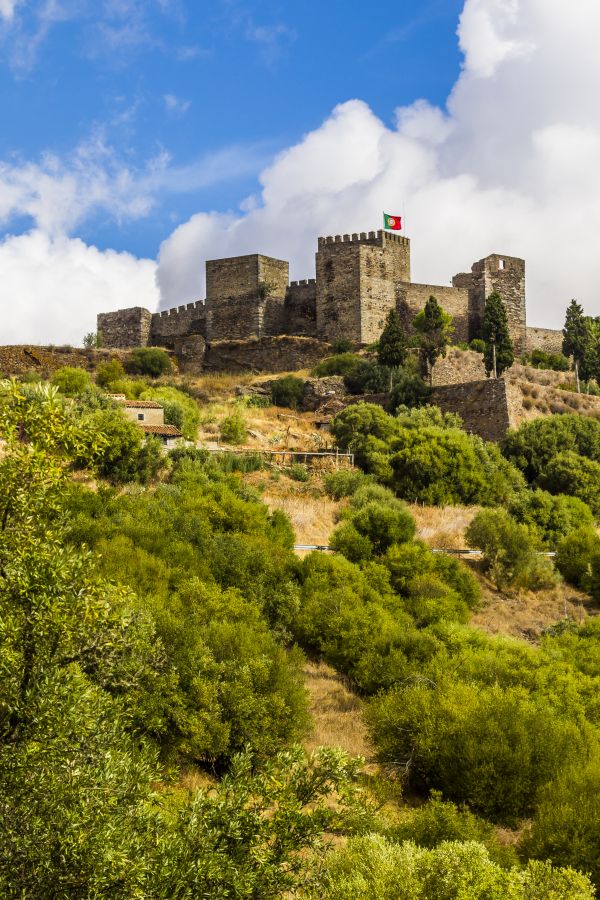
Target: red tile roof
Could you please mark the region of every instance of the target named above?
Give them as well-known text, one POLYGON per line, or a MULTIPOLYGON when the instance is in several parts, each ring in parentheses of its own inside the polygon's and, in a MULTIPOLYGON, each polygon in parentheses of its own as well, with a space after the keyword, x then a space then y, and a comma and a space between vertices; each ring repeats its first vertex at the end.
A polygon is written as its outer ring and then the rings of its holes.
POLYGON ((127 408, 142 408, 163 409, 162 404, 155 401, 147 400, 124 400, 116 399, 115 403, 116 402, 121 404, 127 408))
POLYGON ((148 434, 153 434, 161 436, 176 437, 183 437, 182 433, 179 429, 172 425, 158 425, 142 423, 137 423, 139 428, 148 434))

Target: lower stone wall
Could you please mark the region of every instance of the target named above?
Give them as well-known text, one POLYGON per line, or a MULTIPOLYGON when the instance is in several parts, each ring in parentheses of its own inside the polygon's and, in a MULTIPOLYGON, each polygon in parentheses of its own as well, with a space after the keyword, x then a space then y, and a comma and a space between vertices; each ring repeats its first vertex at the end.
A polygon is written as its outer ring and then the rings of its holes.
POLYGON ((205 335, 206 326, 205 304, 201 301, 187 305, 153 314, 150 341, 154 345, 174 349, 176 340, 191 334, 205 335))
POLYGON ((149 343, 152 318, 152 314, 147 309, 135 307, 108 313, 100 313, 97 317, 97 332, 104 348, 133 348, 145 346, 149 343))
POLYGON ((287 290, 285 300, 285 334, 316 337, 317 326, 316 321, 316 279, 306 281, 292 282, 287 290))
POLYGON ((331 353, 330 344, 306 337, 278 336, 246 341, 221 341, 207 345, 204 360, 204 368, 208 370, 231 372, 284 372, 310 368, 331 353))
POLYGON ((486 376, 482 354, 471 351, 464 351, 450 347, 447 351, 446 357, 438 359, 433 369, 433 386, 442 385, 463 384, 468 382, 484 380, 486 376))
POLYGON ((412 326, 413 319, 425 306, 430 296, 434 296, 442 308, 453 317, 454 332, 453 341, 470 341, 469 330, 469 291, 463 288, 430 285, 426 284, 403 283, 399 286, 398 295, 398 311, 406 326, 412 326))
POLYGON ((557 330, 532 327, 527 327, 526 332, 526 340, 527 352, 530 353, 534 350, 541 350, 548 353, 562 353, 562 345, 563 335, 562 330, 557 330))
POLYGON ((504 379, 489 379, 466 384, 439 386, 434 389, 432 402, 446 412, 458 413, 463 420, 465 431, 481 436, 484 440, 497 442, 502 440, 513 423, 512 406, 512 398, 504 379))
POLYGON ((209 343, 260 338, 264 336, 281 334, 284 330, 284 298, 273 296, 262 298, 254 294, 241 297, 212 299, 207 301, 206 314, 206 338, 209 343))

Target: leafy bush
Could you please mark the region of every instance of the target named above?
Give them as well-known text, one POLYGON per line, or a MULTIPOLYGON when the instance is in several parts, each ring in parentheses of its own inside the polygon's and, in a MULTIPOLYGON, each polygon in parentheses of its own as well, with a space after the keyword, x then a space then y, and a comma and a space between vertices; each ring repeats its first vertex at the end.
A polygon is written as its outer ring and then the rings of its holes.
POLYGON ((589 873, 596 886, 600 888, 600 759, 596 754, 593 759, 564 768, 557 778, 545 787, 541 794, 532 826, 523 836, 520 847, 523 854, 527 856, 550 861, 559 865, 570 865, 589 873))
POLYGON ((480 510, 466 530, 466 539, 471 547, 482 550, 484 555, 484 567, 498 587, 518 586, 536 590, 553 585, 556 579, 551 562, 537 552, 537 545, 528 527, 518 524, 505 509, 487 510, 480 510))
POLYGON ((568 358, 561 353, 557 354, 553 353, 548 353, 542 350, 536 349, 530 354, 529 363, 533 368, 560 371, 569 371, 570 367, 570 362, 568 358))
POLYGON ((562 539, 571 532, 581 527, 594 525, 594 517, 588 505, 578 498, 564 495, 553 495, 540 489, 531 491, 523 491, 509 504, 509 511, 516 521, 527 526, 548 548, 554 550, 562 539))
MULTIPOLYGON (((389 384, 390 374, 388 368, 375 362, 363 360, 358 360, 356 366, 348 373, 344 376, 344 383, 348 392, 354 395, 383 393, 389 389, 389 384)), ((399 374, 396 372, 392 372, 392 381, 399 374)))
POLYGON ((67 396, 74 397, 82 393, 91 386, 91 380, 89 375, 84 369, 66 366, 55 371, 52 376, 51 383, 58 387, 61 392, 67 396))
POLYGON ((549 461, 544 471, 538 478, 538 483, 554 494, 566 494, 579 498, 587 504, 596 518, 600 520, 600 463, 594 459, 590 459, 571 451, 567 451, 559 454, 549 461))
POLYGON ((310 480, 310 474, 306 466, 299 464, 294 464, 288 469, 288 474, 291 479, 296 481, 305 483, 310 480))
POLYGON ((334 354, 338 355, 343 353, 347 353, 351 351, 353 346, 352 341, 346 338, 339 338, 331 342, 331 346, 334 354))
POLYGON ((325 491, 332 499, 339 500, 345 497, 352 496, 358 489, 362 485, 370 481, 369 477, 359 470, 353 469, 340 469, 334 472, 326 474, 323 479, 325 491))
POLYGON ((277 406, 297 409, 301 402, 304 394, 305 384, 303 380, 291 375, 287 375, 273 382, 271 386, 271 399, 273 404, 277 406))
POLYGON ((360 535, 369 540, 374 555, 382 555, 390 546, 411 540, 414 536, 416 528, 414 520, 406 508, 396 500, 397 506, 385 505, 375 502, 367 503, 356 510, 352 510, 348 515, 348 520, 360 535))
POLYGON ((503 688, 498 685, 461 683, 450 677, 434 682, 423 682, 399 686, 371 702, 366 712, 366 719, 380 759, 398 765, 406 765, 411 787, 423 790, 438 789, 453 802, 466 802, 477 812, 493 820, 513 824, 531 811, 541 789, 570 762, 587 753, 592 741, 591 733, 560 716, 545 699, 519 688, 503 688))
POLYGON ((154 438, 148 438, 145 442, 142 432, 131 422, 127 420, 120 409, 98 409, 89 414, 84 420, 91 440, 96 433, 103 436, 103 447, 94 451, 91 445, 80 446, 74 458, 75 467, 95 469, 99 475, 114 484, 124 484, 130 482, 137 482, 145 484, 157 475, 163 461, 160 441, 154 438))
POLYGON ((155 378, 168 374, 172 371, 172 364, 169 356, 163 349, 152 347, 142 347, 134 350, 127 364, 127 369, 133 374, 145 375, 155 378))
POLYGON ((314 367, 311 374, 316 377, 322 377, 340 375, 347 375, 353 372, 360 361, 360 357, 350 352, 344 352, 325 359, 314 367))
POLYGON ((397 375, 387 406, 388 410, 393 413, 400 407, 418 407, 427 404, 431 396, 432 390, 430 386, 426 384, 419 375, 402 371, 397 375))
POLYGON ((483 354, 485 351, 485 341, 479 338, 475 338, 468 345, 470 350, 483 354))
POLYGON ((247 431, 244 419, 240 412, 235 412, 223 420, 220 425, 220 438, 226 443, 236 445, 243 444, 247 439, 247 431))
MULTIPOLYGON (((572 452, 593 460, 600 462, 600 422, 590 417, 570 413, 539 418, 525 423, 517 430, 508 432, 503 445, 503 454, 523 472, 528 482, 536 482, 545 471, 551 460, 559 454, 566 452, 572 452)), ((570 493, 567 491, 558 491, 558 493, 570 493)))
POLYGON ((101 363, 96 370, 96 383, 103 388, 109 388, 117 381, 124 379, 126 373, 122 363, 116 358, 114 358, 105 363, 101 363))
POLYGON ((339 849, 328 859, 323 884, 319 884, 309 893, 310 897, 325 900, 353 900, 370 897, 380 900, 469 900, 480 898, 487 900, 547 900, 552 897, 564 900, 593 900, 594 891, 588 877, 569 868, 555 869, 548 863, 530 861, 524 869, 513 867, 507 870, 492 861, 487 850, 482 844, 471 841, 463 843, 445 842, 433 849, 417 847, 413 842, 394 843, 381 836, 370 835, 351 839, 343 849, 339 849))

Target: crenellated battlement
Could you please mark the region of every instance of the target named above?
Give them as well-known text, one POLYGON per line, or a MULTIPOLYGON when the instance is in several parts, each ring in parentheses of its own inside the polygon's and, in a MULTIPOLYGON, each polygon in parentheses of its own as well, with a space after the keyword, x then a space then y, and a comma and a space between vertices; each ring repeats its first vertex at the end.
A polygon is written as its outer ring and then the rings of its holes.
POLYGON ((321 249, 329 245, 344 244, 352 244, 373 245, 382 247, 388 244, 397 244, 406 247, 410 246, 410 239, 404 236, 380 229, 377 231, 373 231, 340 235, 331 235, 318 238, 318 248, 321 249))
POLYGON ((312 285, 316 285, 316 279, 302 279, 304 280, 291 281, 289 287, 295 287, 312 285))
POLYGON ((159 311, 153 314, 153 317, 163 318, 177 315, 198 309, 203 310, 205 306, 205 300, 200 300, 195 302, 190 303, 181 306, 159 311))

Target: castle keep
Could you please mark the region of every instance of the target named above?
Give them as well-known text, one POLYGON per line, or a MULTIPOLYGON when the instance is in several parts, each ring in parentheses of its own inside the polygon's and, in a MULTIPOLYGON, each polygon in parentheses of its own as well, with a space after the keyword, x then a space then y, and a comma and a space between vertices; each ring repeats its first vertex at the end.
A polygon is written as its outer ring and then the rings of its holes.
POLYGON ((105 348, 125 348, 152 345, 174 350, 182 360, 203 359, 206 346, 221 346, 221 342, 262 340, 284 335, 305 337, 327 342, 344 337, 356 344, 367 344, 379 339, 388 311, 395 308, 408 327, 431 295, 454 317, 455 341, 468 341, 480 335, 486 298, 496 290, 505 303, 517 355, 528 350, 525 297, 525 262, 521 259, 493 254, 474 264, 470 272, 455 275, 450 286, 416 284, 411 281, 410 239, 393 233, 381 231, 318 238, 315 279, 289 283, 289 263, 259 254, 206 261, 206 299, 154 314, 140 307, 99 315, 97 329, 105 348))

